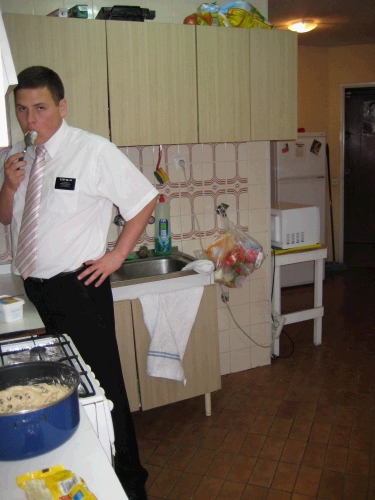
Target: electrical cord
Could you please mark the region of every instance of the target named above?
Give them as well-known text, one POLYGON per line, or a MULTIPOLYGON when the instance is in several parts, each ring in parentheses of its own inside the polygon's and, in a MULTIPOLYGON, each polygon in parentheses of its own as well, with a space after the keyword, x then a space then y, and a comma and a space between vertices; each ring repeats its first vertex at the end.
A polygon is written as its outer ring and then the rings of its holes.
MULTIPOLYGON (((235 318, 227 302, 224 302, 235 324, 244 335, 256 345, 262 348, 268 348, 272 346, 273 342, 269 344, 265 345, 260 344, 254 340, 251 336, 246 333, 238 323, 235 318)), ((195 213, 194 213, 192 197, 189 195, 190 206, 192 215, 196 221, 199 233, 199 240, 202 251, 205 253, 205 250, 202 243, 201 235, 201 231, 198 219, 195 213)), ((185 182, 187 188, 187 180, 185 167, 181 170, 183 170, 185 182)), ((273 293, 273 286, 274 278, 273 276, 272 287, 272 291, 271 298, 273 293)), ((224 293, 223 287, 220 283, 222 293, 224 293)))
MULTIPOLYGON (((193 200, 189 193, 188 196, 190 204, 191 213, 195 220, 198 228, 199 241, 201 248, 202 251, 205 252, 205 250, 202 243, 201 232, 199 221, 194 211, 193 200)), ((181 169, 183 170, 186 187, 186 189, 188 184, 187 180, 185 168, 185 166, 181 169)))
MULTIPOLYGON (((227 307, 230 314, 234 322, 241 332, 255 344, 260 347, 264 348, 268 348, 272 346, 273 342, 267 345, 264 345, 260 344, 253 339, 252 337, 247 334, 237 322, 234 317, 232 312, 227 302, 225 302, 226 307, 227 307)), ((220 286, 223 293, 223 289, 221 284, 220 286)))

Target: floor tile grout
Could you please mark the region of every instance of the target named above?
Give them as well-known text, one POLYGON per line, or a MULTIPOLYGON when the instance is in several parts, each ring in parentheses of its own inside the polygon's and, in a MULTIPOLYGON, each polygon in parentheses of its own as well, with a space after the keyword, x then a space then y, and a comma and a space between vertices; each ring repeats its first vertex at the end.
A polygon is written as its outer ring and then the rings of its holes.
MULTIPOLYGON (((372 318, 375 290, 375 268, 348 267, 347 271, 325 276, 324 291, 323 344, 314 347, 312 321, 285 326, 286 333, 280 336, 280 357, 267 366, 228 375, 222 377, 222 389, 212 394, 212 417, 204 416, 204 396, 134 414, 142 461, 149 472, 147 487, 150 500, 220 499, 239 500, 257 499, 284 500, 320 499, 375 500, 374 367, 375 327, 372 318), (294 345, 294 353, 289 357, 292 341, 294 345)), ((284 290, 282 299, 283 313, 288 312, 288 308, 305 307, 312 301, 314 287, 307 286, 284 290)))

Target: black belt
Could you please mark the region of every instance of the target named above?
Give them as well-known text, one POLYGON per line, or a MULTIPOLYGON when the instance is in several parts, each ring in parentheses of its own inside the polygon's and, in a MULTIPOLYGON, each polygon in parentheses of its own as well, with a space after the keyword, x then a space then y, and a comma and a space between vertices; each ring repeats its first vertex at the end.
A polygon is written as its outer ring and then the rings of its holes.
POLYGON ((26 278, 26 280, 30 280, 32 282, 42 283, 46 282, 69 275, 80 272, 86 268, 88 266, 84 265, 83 265, 77 269, 72 271, 64 272, 58 274, 50 278, 42 278, 30 277, 26 278))

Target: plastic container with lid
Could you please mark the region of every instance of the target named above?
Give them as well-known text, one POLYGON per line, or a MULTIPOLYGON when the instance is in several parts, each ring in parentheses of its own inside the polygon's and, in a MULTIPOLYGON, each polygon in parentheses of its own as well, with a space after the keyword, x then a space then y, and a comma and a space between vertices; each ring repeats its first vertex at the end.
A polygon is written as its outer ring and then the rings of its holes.
POLYGON ((21 299, 17 297, 12 297, 8 295, 2 295, 0 298, 0 320, 6 322, 10 322, 24 318, 23 317, 23 306, 25 302, 21 299))
POLYGON ((160 256, 165 256, 171 254, 171 243, 170 220, 170 208, 168 203, 166 203, 164 195, 160 195, 159 200, 156 206, 155 211, 155 238, 154 242, 155 246, 155 255, 160 256))

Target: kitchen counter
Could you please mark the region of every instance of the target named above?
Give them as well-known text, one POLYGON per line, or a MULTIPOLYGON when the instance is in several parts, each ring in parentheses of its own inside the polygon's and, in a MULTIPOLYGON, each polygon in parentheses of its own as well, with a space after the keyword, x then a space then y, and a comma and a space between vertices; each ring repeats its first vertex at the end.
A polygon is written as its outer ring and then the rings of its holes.
POLYGON ((11 273, 10 270, 10 266, 1 266, 2 268, 9 267, 9 272, 5 274, 0 274, 0 295, 5 295, 16 296, 25 301, 23 308, 23 318, 9 323, 0 320, 0 335, 12 332, 37 329, 44 329, 44 325, 34 305, 30 302, 25 293, 23 282, 22 278, 11 273))
POLYGON ((92 493, 100 500, 114 499, 119 500, 129 500, 114 471, 85 412, 81 405, 80 410, 80 423, 78 429, 68 441, 54 450, 40 456, 18 461, 0 461, 0 472, 1 498, 15 500, 26 500, 26 493, 16 485, 16 476, 60 464, 65 468, 74 472, 79 476, 83 478, 92 493))
MULTIPOLYGON (((147 279, 131 280, 131 283, 127 282, 118 282, 112 284, 112 292, 114 302, 125 300, 132 300, 137 298, 146 293, 160 293, 179 290, 183 288, 188 288, 201 285, 205 286, 213 283, 213 275, 205 275, 197 273, 194 271, 184 271, 162 276, 155 276, 147 279)), ((18 296, 24 300, 23 311, 23 318, 9 323, 0 321, 0 335, 19 331, 45 328, 34 305, 30 302, 25 293, 22 277, 10 273, 10 265, 0 266, 0 295, 18 296)))

